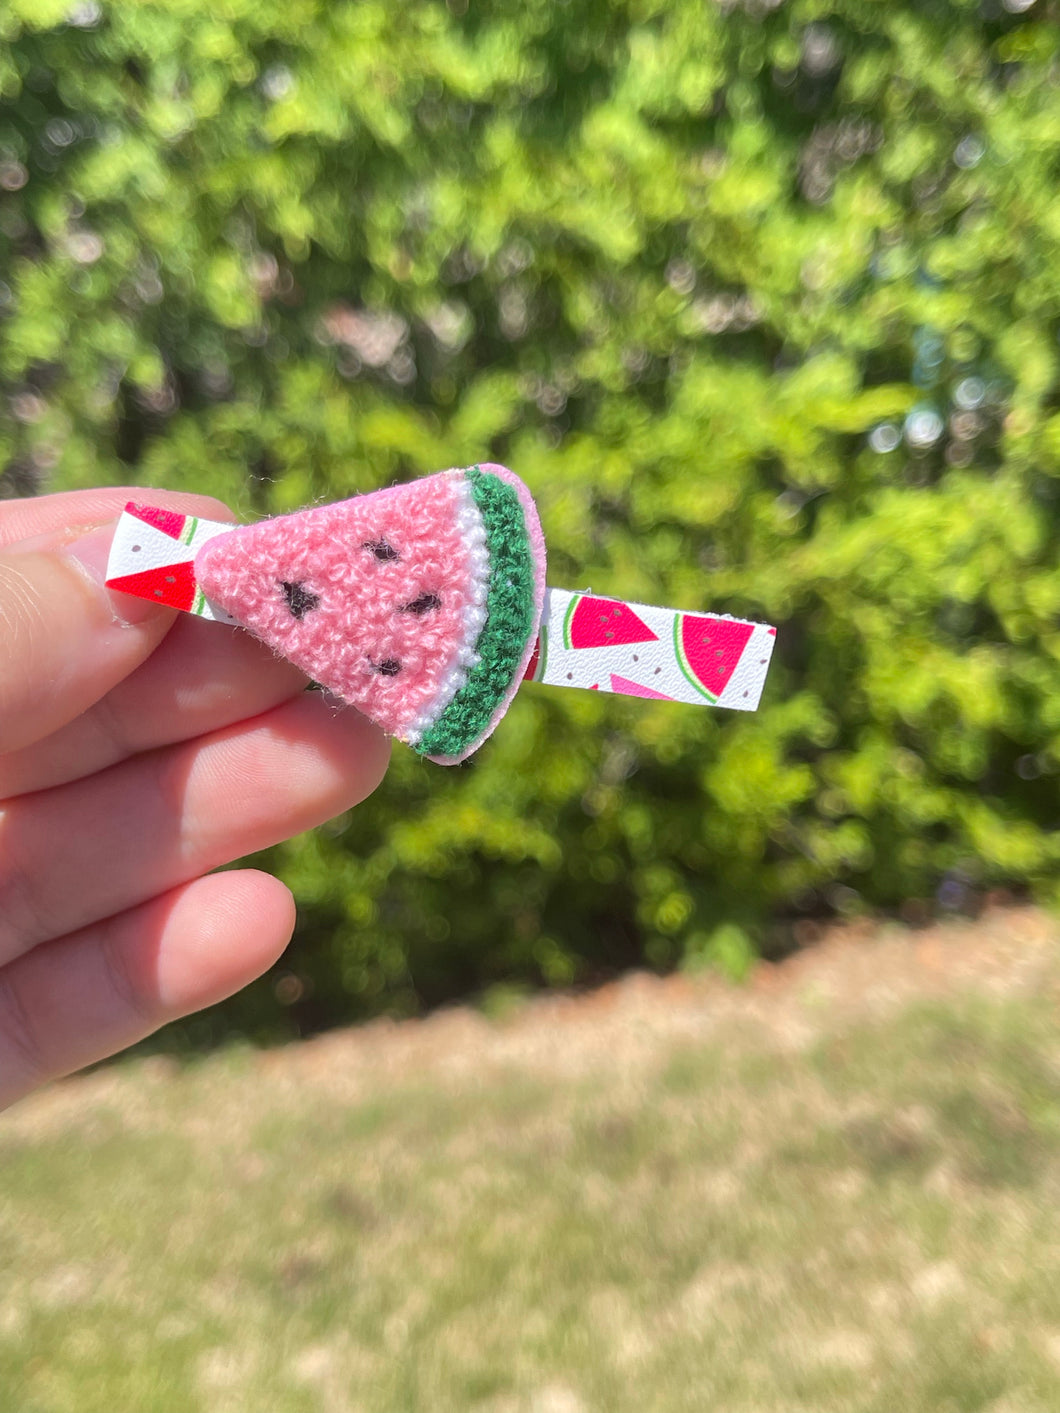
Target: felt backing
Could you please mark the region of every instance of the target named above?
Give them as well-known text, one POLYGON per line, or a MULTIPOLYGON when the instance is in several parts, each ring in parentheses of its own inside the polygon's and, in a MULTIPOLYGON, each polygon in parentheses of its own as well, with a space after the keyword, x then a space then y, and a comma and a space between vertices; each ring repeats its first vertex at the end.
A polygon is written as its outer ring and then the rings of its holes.
POLYGON ((168 510, 129 502, 117 525, 109 554, 106 581, 109 588, 160 603, 206 618, 232 623, 233 619, 218 606, 209 602, 199 587, 194 568, 196 554, 211 538, 232 533, 232 523, 210 521, 168 510))

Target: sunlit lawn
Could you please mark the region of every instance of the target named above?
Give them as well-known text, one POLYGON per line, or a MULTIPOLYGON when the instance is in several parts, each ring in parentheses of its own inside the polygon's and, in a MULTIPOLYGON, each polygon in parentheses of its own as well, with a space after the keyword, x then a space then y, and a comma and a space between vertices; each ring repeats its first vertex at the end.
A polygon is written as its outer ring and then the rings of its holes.
POLYGON ((0 1407, 7 1413, 234 1410, 250 1413, 479 1410, 483 1413, 682 1410, 1032 1413, 1060 1408, 1060 1035, 1054 969, 1037 996, 917 1004, 884 1020, 827 1023, 808 1048, 778 1047, 758 1027, 734 1024, 703 1039, 662 1035, 627 1064, 619 1054, 564 1068, 473 1061, 439 1075, 401 1065, 346 1083, 337 1046, 314 1067, 289 1067, 283 1056, 221 1055, 182 1071, 140 1061, 65 1091, 60 1105, 16 1110, 0 1129, 0 1407))

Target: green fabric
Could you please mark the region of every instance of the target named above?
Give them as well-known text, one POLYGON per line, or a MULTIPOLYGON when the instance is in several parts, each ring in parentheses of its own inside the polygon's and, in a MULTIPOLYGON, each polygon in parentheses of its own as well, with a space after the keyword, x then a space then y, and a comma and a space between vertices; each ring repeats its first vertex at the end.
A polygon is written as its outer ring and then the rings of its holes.
POLYGON ((534 559, 517 490, 500 478, 475 466, 466 473, 485 524, 490 563, 486 622, 475 646, 480 660, 469 673, 468 680, 415 748, 422 754, 434 756, 460 755, 486 730, 494 711, 513 682, 534 626, 534 559))

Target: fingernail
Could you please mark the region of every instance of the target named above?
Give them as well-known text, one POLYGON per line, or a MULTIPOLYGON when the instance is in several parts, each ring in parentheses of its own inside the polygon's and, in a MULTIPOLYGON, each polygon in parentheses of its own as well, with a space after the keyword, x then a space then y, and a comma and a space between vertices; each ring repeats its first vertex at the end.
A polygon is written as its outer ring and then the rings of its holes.
POLYGON ((113 523, 79 534, 75 531, 69 533, 59 547, 62 554, 76 563, 93 582, 101 586, 105 584, 107 564, 115 528, 113 523))
MULTIPOLYGON (((117 522, 83 532, 72 531, 60 548, 61 555, 73 561, 83 574, 102 589, 105 585, 108 560, 117 522)), ((147 600, 119 592, 107 591, 112 611, 118 622, 132 626, 157 616, 162 606, 147 600)))

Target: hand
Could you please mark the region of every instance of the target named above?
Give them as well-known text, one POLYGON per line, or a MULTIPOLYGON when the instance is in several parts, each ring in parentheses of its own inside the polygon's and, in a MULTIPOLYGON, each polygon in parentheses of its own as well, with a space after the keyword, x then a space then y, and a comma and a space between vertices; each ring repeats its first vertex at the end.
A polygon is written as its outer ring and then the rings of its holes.
MULTIPOLYGON (((385 774, 389 746, 380 732, 354 711, 339 712, 320 694, 304 692, 305 678, 246 634, 102 588, 112 524, 133 492, 103 490, 0 503, 0 1108, 41 1083, 119 1050, 172 1019, 221 999, 254 978, 280 955, 294 928, 294 902, 282 883, 253 869, 209 875, 209 870, 323 822, 366 797, 385 774)), ((151 492, 152 503, 213 519, 232 518, 223 505, 203 497, 151 492)))

